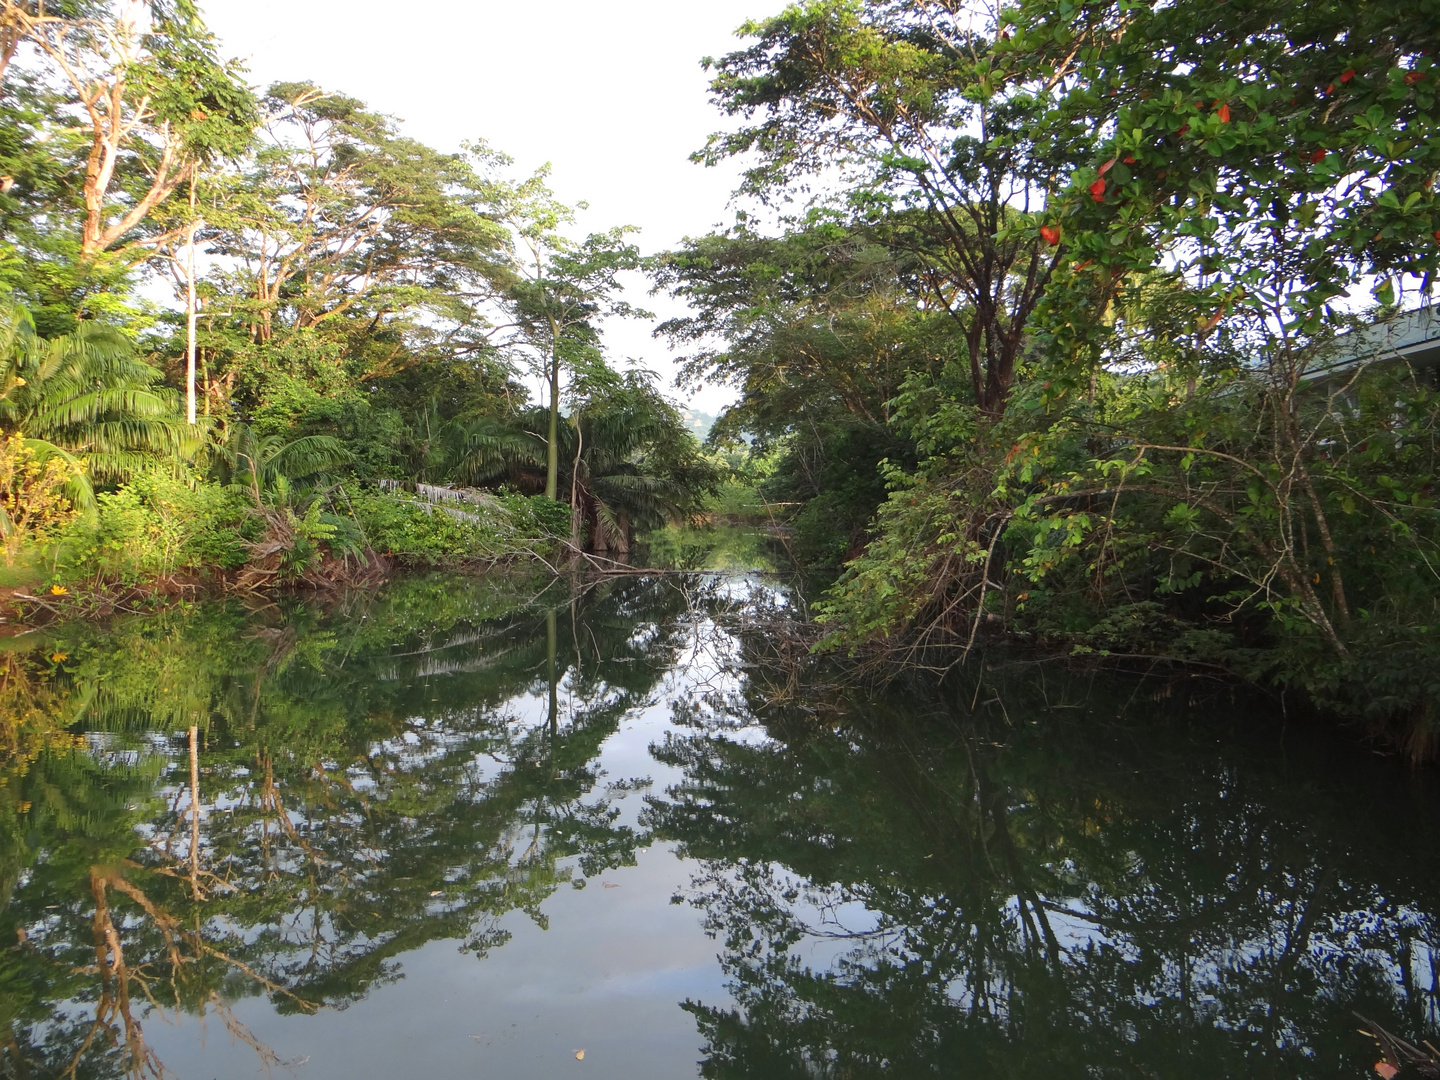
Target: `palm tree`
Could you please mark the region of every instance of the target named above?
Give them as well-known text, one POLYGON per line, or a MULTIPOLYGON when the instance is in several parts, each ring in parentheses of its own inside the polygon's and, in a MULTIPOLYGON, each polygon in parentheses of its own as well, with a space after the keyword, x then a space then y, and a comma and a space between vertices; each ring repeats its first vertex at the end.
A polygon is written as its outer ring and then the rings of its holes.
POLYGON ((216 471, 221 482, 250 496, 258 510, 268 502, 289 502, 293 494, 329 486, 334 470, 351 460, 352 456, 338 440, 329 436, 306 436, 290 440, 275 435, 259 436, 244 422, 233 422, 228 425, 226 439, 219 445, 216 457, 216 471))
POLYGON ((40 458, 56 454, 84 462, 89 476, 80 478, 72 497, 85 507, 94 503, 89 481, 120 483, 155 461, 174 461, 194 454, 200 446, 204 429, 183 423, 177 393, 158 384, 162 373, 136 356, 134 345, 113 327, 83 322, 74 332, 51 339, 39 337, 29 312, 11 298, 0 298, 0 434, 22 434, 40 458))
MULTIPOLYGON (((645 372, 630 372, 616 379, 595 385, 586 399, 575 404, 568 424, 559 428, 560 470, 558 493, 571 504, 577 537, 584 531, 595 551, 628 551, 635 531, 657 527, 699 511, 702 495, 714 490, 720 478, 717 469, 700 454, 699 447, 676 410, 657 392, 645 372)), ((450 442, 453 477, 461 483, 482 484, 505 480, 526 491, 541 491, 547 466, 546 409, 534 409, 507 420, 488 416, 456 429, 450 442)))
POLYGON ((264 534, 250 545, 251 559, 238 581, 250 587, 304 580, 318 587, 334 583, 338 571, 326 568, 326 551, 345 565, 345 575, 371 568, 365 539, 355 521, 327 510, 335 483, 334 470, 353 459, 339 440, 328 436, 307 436, 289 440, 277 435, 260 436, 244 422, 232 422, 215 452, 213 471, 222 484, 253 499, 255 515, 263 521, 264 534))

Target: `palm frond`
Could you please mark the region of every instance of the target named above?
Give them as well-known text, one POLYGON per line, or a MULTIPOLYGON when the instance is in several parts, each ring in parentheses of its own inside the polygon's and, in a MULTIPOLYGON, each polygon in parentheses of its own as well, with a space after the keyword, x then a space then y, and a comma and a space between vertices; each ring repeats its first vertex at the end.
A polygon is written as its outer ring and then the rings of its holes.
MULTIPOLYGON (((84 468, 77 468, 60 490, 82 516, 91 517, 97 509, 93 488, 84 468)), ((51 457, 58 457, 70 464, 83 466, 88 464, 88 460, 78 458, 63 448, 43 440, 26 438, 24 442, 34 455, 36 462, 42 465, 51 457)))
POLYGON ((283 477, 293 482, 308 480, 327 474, 336 468, 353 460, 353 456, 338 439, 328 436, 317 435, 298 438, 287 442, 275 436, 262 440, 260 447, 260 460, 264 476, 270 478, 283 477))
POLYGON ((116 329, 93 323, 82 324, 71 333, 49 340, 38 337, 28 312, 12 300, 0 299, 0 429, 18 431, 85 461, 95 478, 122 482, 140 468, 191 456, 201 447, 203 432, 182 422, 178 393, 160 385, 161 373, 136 355, 133 344, 116 329))

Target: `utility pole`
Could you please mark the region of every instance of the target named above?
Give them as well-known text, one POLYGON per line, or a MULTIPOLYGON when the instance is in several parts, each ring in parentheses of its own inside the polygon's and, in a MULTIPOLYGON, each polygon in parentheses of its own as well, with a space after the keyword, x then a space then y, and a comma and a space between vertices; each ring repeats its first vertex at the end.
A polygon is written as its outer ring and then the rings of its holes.
POLYGON ((195 239, 199 222, 196 216, 196 186, 195 175, 193 170, 190 179, 189 199, 190 219, 188 228, 187 263, 186 273, 187 285, 187 346, 186 369, 186 411, 187 423, 192 426, 197 423, 196 408, 197 311, 195 248, 195 239))

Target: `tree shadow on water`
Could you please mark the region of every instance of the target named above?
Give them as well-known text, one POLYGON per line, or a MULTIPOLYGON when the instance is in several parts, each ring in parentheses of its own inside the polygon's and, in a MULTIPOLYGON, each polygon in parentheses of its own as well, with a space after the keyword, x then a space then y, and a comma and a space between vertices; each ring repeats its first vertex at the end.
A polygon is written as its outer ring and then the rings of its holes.
POLYGON ((789 696, 790 705, 768 706, 764 685, 677 709, 680 729, 656 754, 684 771, 685 780, 649 798, 644 823, 700 864, 686 896, 717 941, 732 1003, 685 1002, 705 1042, 705 1077, 1018 1076, 1357 1076, 1369 1074, 1374 1044, 1355 1033, 1354 1007, 1419 1037, 1440 1021, 1434 791, 1385 762, 1356 763, 1353 749, 1336 755, 1311 731, 1286 739, 1274 722, 1225 701, 1183 706, 1139 683, 1084 682, 1028 673, 989 673, 962 693, 916 684, 873 695, 789 696), (734 736, 762 715, 769 739, 734 736))

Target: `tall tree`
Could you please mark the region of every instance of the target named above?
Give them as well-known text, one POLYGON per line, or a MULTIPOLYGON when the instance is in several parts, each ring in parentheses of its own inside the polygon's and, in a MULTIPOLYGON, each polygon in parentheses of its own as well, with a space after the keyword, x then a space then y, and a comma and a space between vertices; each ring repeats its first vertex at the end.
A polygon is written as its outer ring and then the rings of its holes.
MULTIPOLYGON (((501 202, 501 214, 517 237, 508 302, 517 335, 513 343, 527 358, 531 368, 543 377, 548 390, 546 496, 554 500, 558 494, 562 368, 588 354, 598 342, 598 323, 605 318, 649 315, 624 299, 620 273, 641 268, 640 250, 625 238, 638 230, 624 225, 574 241, 562 231, 575 220, 575 208, 559 202, 545 184, 549 166, 509 189, 501 202)), ((498 155, 493 161, 509 163, 498 155)))
POLYGON ((299 331, 358 315, 361 326, 372 326, 394 312, 417 306, 446 311, 447 302, 489 296, 488 281, 508 235, 491 212, 494 194, 461 154, 442 154, 397 133, 393 121, 346 95, 327 92, 309 83, 276 83, 267 91, 262 136, 254 154, 236 174, 220 179, 202 199, 215 223, 209 231, 214 250, 241 263, 228 280, 245 312, 252 340, 263 343, 275 337, 277 320, 299 331))
POLYGON ((711 94, 721 109, 748 122, 737 130, 714 135, 697 158, 711 165, 731 156, 754 154, 741 190, 771 201, 799 197, 843 177, 842 197, 862 220, 902 212, 909 224, 891 242, 921 259, 927 302, 952 317, 966 345, 975 404, 989 417, 1005 409, 1025 339, 1025 328, 1057 262, 1056 234, 1043 224, 1046 196, 1065 175, 1065 157, 1036 151, 1032 118, 1053 86, 1038 69, 1016 70, 994 49, 1000 33, 995 13, 979 12, 953 0, 806 0, 767 20, 745 24, 738 32, 754 44, 706 64, 715 70, 711 94))
POLYGON ((484 417, 455 431, 450 465, 454 476, 465 483, 506 482, 534 490, 543 475, 548 488, 552 461, 558 472, 556 494, 566 493, 571 503, 574 538, 578 544, 585 533, 594 550, 628 552, 636 531, 656 528, 699 512, 704 495, 715 491, 721 476, 706 458, 676 409, 658 391, 651 373, 633 370, 622 374, 593 368, 571 382, 571 422, 556 429, 558 447, 533 432, 550 413, 545 406, 511 418, 484 417))
POLYGON ((273 380, 299 382, 332 396, 350 392, 362 382, 384 379, 423 361, 453 365, 494 365, 495 298, 507 281, 512 236, 496 211, 499 185, 480 173, 465 154, 444 154, 399 133, 393 121, 344 94, 329 93, 309 83, 276 83, 264 97, 265 118, 254 150, 238 169, 200 177, 201 242, 220 259, 201 296, 215 314, 203 319, 213 379, 210 389, 246 408, 276 396, 273 380))
POLYGON ((234 67, 219 60, 214 41, 189 0, 148 4, 141 0, 116 0, 88 5, 68 17, 48 13, 44 5, 34 7, 6 0, 0 48, 17 35, 32 43, 70 93, 64 110, 75 123, 84 159, 79 255, 87 263, 119 248, 153 248, 166 234, 139 236, 135 233, 202 161, 237 155, 246 146, 257 117, 253 98, 234 67))
POLYGON ((1433 0, 1295 4, 1258 0, 1236 5, 1186 0, 1171 4, 1084 2, 1058 9, 1047 3, 1022 0, 1004 17, 1012 33, 996 47, 1011 63, 1053 73, 1058 89, 1040 123, 1063 131, 1079 125, 1103 133, 1088 161, 1080 160, 1056 206, 1077 271, 1053 298, 1050 329, 1074 348, 1093 348, 1107 328, 1084 312, 1095 282, 1168 263, 1206 296, 1199 324, 1206 331, 1228 316, 1258 318, 1287 347, 1329 332, 1347 297, 1370 285, 1383 306, 1399 303, 1406 282, 1429 295, 1440 260, 1440 203, 1433 186, 1440 164, 1440 122, 1435 111, 1440 12, 1433 0))

